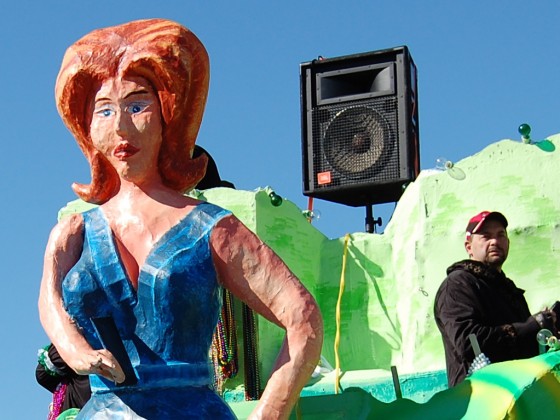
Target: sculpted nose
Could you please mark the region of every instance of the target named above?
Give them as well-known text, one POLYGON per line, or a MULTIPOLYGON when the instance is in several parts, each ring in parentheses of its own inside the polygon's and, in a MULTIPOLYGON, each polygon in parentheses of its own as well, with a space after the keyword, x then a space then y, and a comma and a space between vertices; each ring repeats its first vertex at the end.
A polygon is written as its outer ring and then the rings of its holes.
POLYGON ((115 130, 118 135, 123 136, 127 134, 129 130, 129 122, 127 116, 125 112, 120 111, 116 113, 115 124, 115 130))

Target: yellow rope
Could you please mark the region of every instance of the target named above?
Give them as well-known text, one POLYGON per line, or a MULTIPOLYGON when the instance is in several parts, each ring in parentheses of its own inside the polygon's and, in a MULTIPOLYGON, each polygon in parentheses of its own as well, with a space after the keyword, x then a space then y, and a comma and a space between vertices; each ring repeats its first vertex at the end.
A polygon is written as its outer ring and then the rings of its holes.
POLYGON ((344 244, 342 264, 338 299, 336 306, 336 331, 334 344, 335 362, 335 394, 338 394, 339 390, 340 382, 340 363, 338 350, 340 342, 340 315, 341 309, 340 309, 342 297, 344 291, 345 281, 345 272, 347 255, 348 243, 350 236, 349 234, 346 234, 344 240, 344 244))

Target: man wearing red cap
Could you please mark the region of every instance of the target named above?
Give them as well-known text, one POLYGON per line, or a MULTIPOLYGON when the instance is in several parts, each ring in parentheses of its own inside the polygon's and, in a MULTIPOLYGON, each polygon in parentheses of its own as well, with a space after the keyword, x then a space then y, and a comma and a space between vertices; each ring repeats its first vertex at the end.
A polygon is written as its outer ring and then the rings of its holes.
POLYGON ((436 294, 434 312, 437 325, 442 335, 445 351, 448 381, 450 387, 462 381, 467 375, 469 367, 475 356, 469 337, 470 333, 475 335, 483 353, 493 362, 498 362, 532 357, 539 354, 536 336, 540 329, 546 328, 556 333, 556 317, 553 311, 547 309, 531 316, 522 288, 518 288, 502 271, 502 266, 508 256, 509 242, 507 231, 508 222, 504 215, 498 212, 483 211, 470 219, 466 229, 465 248, 470 258, 456 263, 447 269, 447 276, 436 294))

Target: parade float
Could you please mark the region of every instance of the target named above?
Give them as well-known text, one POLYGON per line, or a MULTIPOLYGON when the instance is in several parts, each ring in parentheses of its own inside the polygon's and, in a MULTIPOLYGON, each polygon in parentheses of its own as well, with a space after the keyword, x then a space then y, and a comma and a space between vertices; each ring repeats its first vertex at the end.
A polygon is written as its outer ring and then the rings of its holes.
POLYGON ((201 42, 187 29, 172 21, 158 19, 138 21, 91 32, 68 49, 57 81, 57 108, 83 150, 92 170, 92 185, 74 184, 74 190, 83 201, 73 201, 60 211, 59 220, 97 205, 105 206, 61 223, 48 250, 39 303, 41 321, 66 364, 89 378, 93 391, 77 417, 173 418, 213 413, 213 417, 259 415, 271 409, 294 418, 527 418, 557 415, 560 411, 559 344, 550 331, 539 331, 540 356, 494 364, 477 347, 468 378, 454 388, 447 389, 442 342, 433 317, 434 296, 450 264, 464 258, 463 240, 466 220, 483 209, 506 213, 512 252, 504 270, 523 288, 532 311, 559 298, 558 265, 560 195, 554 174, 560 163, 556 150, 560 135, 532 141, 528 124, 518 127, 523 141, 502 140, 457 163, 443 159, 438 169, 420 171, 416 68, 406 46, 332 59, 320 58, 301 65, 303 193, 310 198, 309 209, 298 209, 283 192, 269 187, 250 192, 221 187, 195 188, 208 169, 206 156, 191 156, 207 93, 208 57, 201 42), (366 208, 366 232, 350 232, 341 238, 328 238, 315 227, 312 197, 366 208), (375 234, 374 203, 398 202, 383 234, 375 234), (307 288, 307 292, 260 240, 273 249, 307 288), (95 93, 93 117, 87 117, 82 105, 95 93), (231 231, 217 224, 227 209, 238 218, 227 218, 231 231), (324 341, 321 349, 321 326, 318 307, 324 318, 324 341), (233 296, 237 296, 276 325, 266 320, 233 296), (307 384, 300 390, 320 355, 320 360, 307 384), (230 408, 209 387, 212 382, 230 408), (75 224, 80 224, 84 235, 76 235, 75 224), (278 354, 283 368, 273 367, 278 354), (253 410, 268 381, 261 403, 253 410), (218 206, 197 203, 192 197, 218 206), (211 359, 215 375, 208 371, 211 359))
MULTIPOLYGON (((502 140, 491 144, 476 154, 456 162, 447 161, 439 168, 424 170, 406 187, 383 233, 352 232, 342 238, 328 238, 316 228, 310 210, 298 208, 284 193, 268 187, 252 191, 217 188, 191 192, 199 198, 228 208, 280 255, 317 299, 324 317, 325 333, 321 364, 303 391, 291 418, 317 419, 342 418, 532 418, 557 415, 560 410, 559 354, 553 345, 543 345, 541 355, 532 359, 490 364, 476 371, 460 385, 447 390, 444 353, 440 335, 433 318, 434 295, 450 264, 465 257, 463 245, 465 224, 471 215, 483 209, 500 211, 508 216, 511 248, 504 270, 525 292, 531 311, 539 311, 543 304, 551 304, 560 297, 560 283, 556 280, 560 269, 560 184, 554 175, 560 166, 560 134, 540 141, 531 140, 527 135, 521 140, 502 140)), ((252 386, 264 387, 283 338, 283 331, 260 317, 255 319, 256 329, 251 340, 244 340, 242 305, 234 302, 237 342, 237 374, 223 382, 223 396, 239 418, 247 418, 256 402, 247 400, 245 360, 252 360, 252 386), (247 357, 246 343, 256 353, 247 357)), ((74 201, 60 211, 59 217, 91 207, 86 202, 74 201)))

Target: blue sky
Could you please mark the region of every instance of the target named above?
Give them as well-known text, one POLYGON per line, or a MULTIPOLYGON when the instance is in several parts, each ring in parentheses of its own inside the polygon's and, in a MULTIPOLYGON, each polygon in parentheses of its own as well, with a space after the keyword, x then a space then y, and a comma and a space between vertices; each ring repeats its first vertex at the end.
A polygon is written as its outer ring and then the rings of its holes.
MULTIPOLYGON (((0 6, 1 78, 3 82, 0 109, 2 218, 3 246, 0 256, 4 273, 4 301, 0 309, 2 340, 0 367, 5 381, 0 396, 3 418, 45 418, 51 395, 36 384, 34 374, 36 349, 47 343, 36 313, 44 247, 59 208, 75 198, 69 185, 74 181, 89 182, 89 170, 84 158, 57 114, 54 101, 54 83, 65 48, 92 29, 141 18, 164 17, 178 21, 193 30, 208 48, 212 68, 210 94, 198 141, 216 158, 222 177, 235 183, 236 188, 250 190, 267 186, 304 209, 308 199, 302 195, 299 65, 318 56, 333 57, 408 45, 418 69, 421 168, 432 169, 439 155, 455 161, 476 153, 490 143, 506 138, 519 139, 516 127, 525 122, 531 124, 535 141, 560 132, 558 101, 560 94, 560 5, 554 0, 531 2, 517 0, 420 2, 412 0, 328 1, 200 1, 180 0, 120 2, 61 1, 45 2, 18 0, 0 6)), ((365 210, 317 200, 315 206, 323 213, 315 226, 331 238, 364 230, 365 210)), ((373 212, 387 223, 394 204, 376 206, 373 212)))

